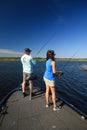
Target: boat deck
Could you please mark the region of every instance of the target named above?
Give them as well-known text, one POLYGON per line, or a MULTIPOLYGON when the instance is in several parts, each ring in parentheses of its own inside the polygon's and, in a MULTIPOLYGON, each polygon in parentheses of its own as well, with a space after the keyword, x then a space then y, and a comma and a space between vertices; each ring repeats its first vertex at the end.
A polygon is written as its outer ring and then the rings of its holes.
MULTIPOLYGON (((7 112, 4 116, 3 114, 2 117, 0 120, 0 130, 54 130, 87 130, 87 120, 82 119, 80 115, 65 104, 61 104, 61 101, 57 100, 57 104, 59 105, 60 103, 62 106, 61 110, 57 111, 53 111, 53 105, 52 105, 48 108, 45 107, 45 93, 42 91, 38 89, 35 89, 35 96, 32 97, 32 100, 29 100, 29 96, 25 97, 24 98, 21 91, 17 91, 12 94, 7 101, 6 105, 7 107, 7 112)), ((51 98, 50 99, 51 101, 51 98)))

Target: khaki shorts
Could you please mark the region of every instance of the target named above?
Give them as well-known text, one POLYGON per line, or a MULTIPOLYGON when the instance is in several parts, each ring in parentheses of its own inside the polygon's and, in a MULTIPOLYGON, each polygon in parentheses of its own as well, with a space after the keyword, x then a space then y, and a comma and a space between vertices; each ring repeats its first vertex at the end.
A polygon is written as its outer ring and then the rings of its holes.
POLYGON ((50 86, 51 87, 55 87, 55 80, 49 80, 45 78, 44 79, 45 84, 50 86))
MULTIPOLYGON (((23 82, 26 82, 26 79, 30 78, 31 74, 24 72, 23 73, 23 82)), ((33 81, 31 80, 29 80, 29 83, 33 81)))

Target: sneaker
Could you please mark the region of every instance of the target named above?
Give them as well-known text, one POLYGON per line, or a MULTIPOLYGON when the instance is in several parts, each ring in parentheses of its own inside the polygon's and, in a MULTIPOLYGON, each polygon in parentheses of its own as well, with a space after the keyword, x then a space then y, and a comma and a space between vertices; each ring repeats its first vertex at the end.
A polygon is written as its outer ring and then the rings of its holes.
POLYGON ((24 97, 28 96, 28 93, 27 95, 24 91, 23 94, 24 97))
POLYGON ((47 105, 44 107, 48 108, 49 106, 49 104, 45 104, 47 105))
POLYGON ((60 107, 54 107, 53 110, 55 111, 60 110, 60 107))
POLYGON ((31 95, 32 97, 35 96, 35 93, 32 92, 31 95))

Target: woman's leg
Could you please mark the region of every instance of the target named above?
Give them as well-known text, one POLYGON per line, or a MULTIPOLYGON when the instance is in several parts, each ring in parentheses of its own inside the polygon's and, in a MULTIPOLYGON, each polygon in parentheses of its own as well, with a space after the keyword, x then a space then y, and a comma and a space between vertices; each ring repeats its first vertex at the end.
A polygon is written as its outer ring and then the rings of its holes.
POLYGON ((45 96, 46 100, 46 104, 49 104, 49 93, 50 89, 49 85, 46 85, 46 95, 45 96))
POLYGON ((55 87, 50 87, 52 95, 52 99, 54 107, 57 107, 56 100, 56 96, 55 87))

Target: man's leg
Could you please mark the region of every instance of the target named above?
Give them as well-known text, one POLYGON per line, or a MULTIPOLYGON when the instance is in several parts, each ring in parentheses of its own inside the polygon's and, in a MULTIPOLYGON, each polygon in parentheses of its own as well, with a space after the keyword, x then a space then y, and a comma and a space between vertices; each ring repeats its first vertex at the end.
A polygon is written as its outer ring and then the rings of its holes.
POLYGON ((23 80, 22 87, 22 93, 26 92, 25 91, 25 84, 26 84, 23 80))

